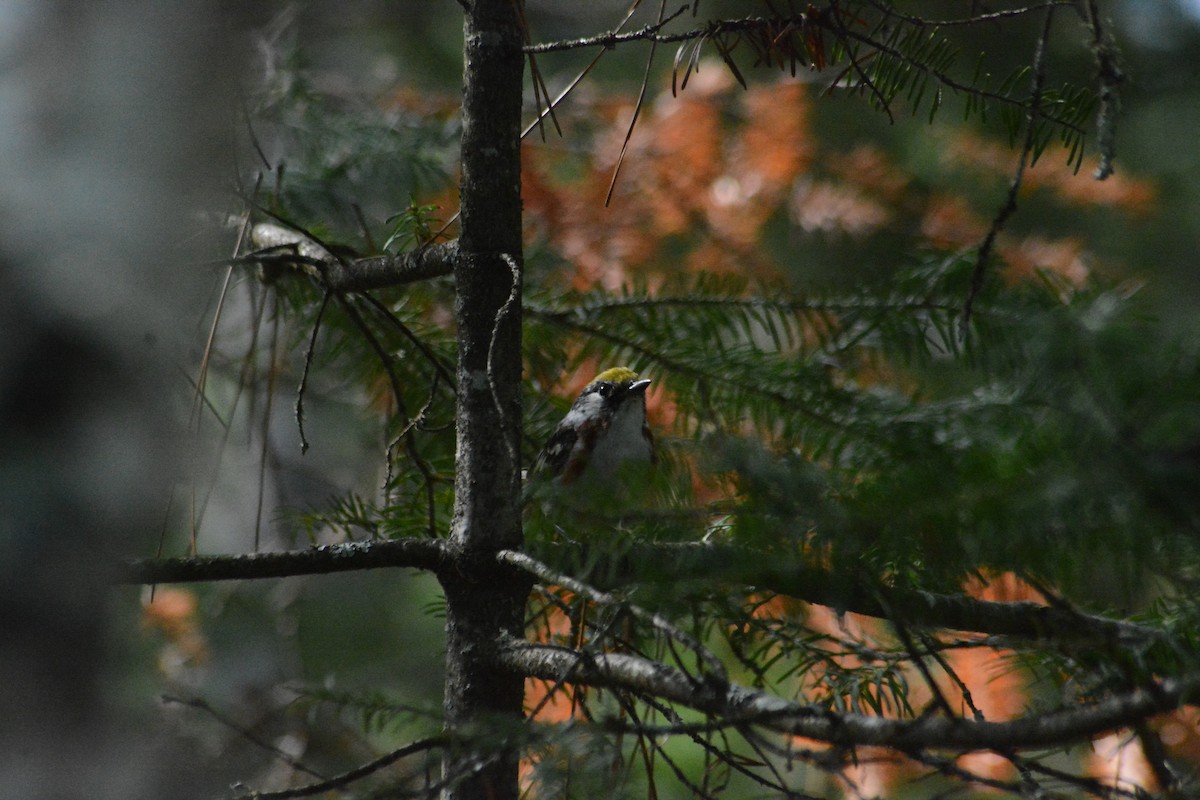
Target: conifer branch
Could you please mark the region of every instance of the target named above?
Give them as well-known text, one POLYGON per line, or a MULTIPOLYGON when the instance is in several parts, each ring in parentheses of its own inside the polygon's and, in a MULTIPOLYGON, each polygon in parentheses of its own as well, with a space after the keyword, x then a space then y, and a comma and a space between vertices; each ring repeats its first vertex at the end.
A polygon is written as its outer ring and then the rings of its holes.
POLYGON ((759 690, 732 685, 723 690, 713 685, 699 685, 680 670, 640 656, 612 653, 592 654, 563 647, 514 640, 502 642, 497 655, 501 667, 529 677, 555 679, 565 674, 569 680, 599 688, 646 694, 745 725, 756 725, 841 746, 884 746, 907 752, 944 747, 962 751, 1052 747, 1138 724, 1145 719, 1195 701, 1200 691, 1200 673, 1192 673, 1084 705, 1031 715, 1006 722, 978 721, 940 716, 925 716, 914 719, 895 719, 852 713, 837 713, 820 707, 796 703, 759 690))
POLYGON ((666 308, 679 309, 710 308, 725 308, 793 314, 939 312, 956 313, 962 309, 959 305, 919 297, 899 298, 843 297, 784 299, 759 296, 737 297, 696 294, 672 295, 603 296, 586 299, 582 305, 562 309, 526 302, 524 310, 548 321, 587 319, 602 313, 629 310, 666 308))
POLYGON ((345 292, 358 292, 404 285, 450 275, 458 252, 457 242, 450 241, 417 248, 400 254, 375 256, 344 262, 337 260, 326 263, 323 276, 325 283, 336 291, 345 292))
MULTIPOLYGON (((686 581, 698 577, 720 576, 722 582, 740 584, 847 611, 885 619, 896 612, 912 625, 972 632, 1039 642, 1056 642, 1061 649, 1095 648, 1106 643, 1114 647, 1144 646, 1164 641, 1164 635, 1150 627, 1055 606, 1045 606, 1030 602, 997 602, 909 589, 887 588, 887 606, 880 601, 880 587, 775 555, 766 559, 763 553, 744 548, 709 544, 666 544, 638 543, 622 555, 619 561, 596 569, 594 574, 609 576, 608 580, 591 579, 595 592, 630 581, 686 581)), ((440 574, 452 567, 452 556, 444 539, 404 538, 387 541, 353 542, 283 552, 127 561, 118 572, 118 584, 179 583, 276 578, 392 567, 424 569, 440 574)), ((593 563, 597 555, 576 545, 549 545, 543 549, 550 563, 593 563)), ((532 569, 540 562, 503 550, 497 560, 525 570, 532 569)), ((561 578, 564 571, 545 566, 561 578)))
POLYGON ((160 697, 163 704, 177 704, 203 712, 221 725, 255 746, 267 752, 293 769, 323 781, 328 779, 325 775, 314 770, 292 755, 261 736, 252 729, 238 723, 225 714, 219 711, 201 697, 186 698, 165 694, 160 697))
MULTIPOLYGON (((936 80, 940 85, 951 91, 1029 113, 1031 107, 1022 101, 997 92, 962 82, 937 66, 923 61, 874 36, 839 24, 837 4, 831 3, 822 9, 811 9, 801 14, 715 19, 700 27, 669 33, 662 32, 661 25, 650 25, 634 31, 605 33, 595 36, 526 45, 522 51, 531 54, 558 52, 595 47, 610 49, 629 42, 640 41, 656 44, 713 42, 739 82, 743 81, 731 59, 732 50, 736 45, 722 45, 724 35, 758 36, 778 47, 784 35, 796 36, 807 30, 820 29, 828 32, 845 44, 855 42, 936 80)), ((1039 5, 948 21, 949 25, 969 25, 1022 15, 1038 9, 1047 9, 1049 14, 1059 5, 1069 4, 1072 0, 1050 1, 1039 5)), ((1070 120, 1044 114, 1043 118, 1074 134, 1082 134, 1082 128, 1070 120)), ((914 29, 934 28, 944 23, 893 15, 914 29)), ((882 95, 869 77, 862 83, 881 101, 882 95)), ((851 59, 851 69, 858 67, 851 59)))
POLYGON ((310 234, 276 223, 259 223, 252 228, 252 240, 258 249, 234 259, 234 263, 250 263, 272 268, 296 268, 319 279, 326 288, 336 293, 359 292, 408 284, 450 275, 458 254, 458 241, 441 242, 418 247, 402 253, 351 259, 340 258, 310 234))
POLYGON ((403 538, 387 541, 353 542, 318 546, 303 550, 227 555, 200 556, 188 558, 146 559, 127 562, 118 570, 116 581, 122 584, 182 583, 276 578, 392 567, 406 567, 441 573, 450 566, 450 558, 445 541, 438 539, 403 538))
MULTIPOLYGON (((524 53, 533 54, 559 52, 596 47, 610 49, 621 43, 636 41, 647 41, 662 43, 689 41, 712 33, 705 33, 714 27, 677 34, 663 34, 661 30, 687 8, 685 7, 666 17, 662 21, 647 25, 637 30, 622 32, 618 30, 588 37, 525 45, 522 49, 524 53)), ((749 18, 739 22, 748 22, 754 18, 749 18)), ((724 22, 731 23, 736 22, 731 20, 724 22)), ((735 29, 730 25, 729 30, 735 29)))
POLYGON ((1019 157, 1017 166, 1011 179, 1004 203, 992 220, 990 227, 978 251, 962 313, 960 333, 965 338, 975 302, 982 288, 988 264, 996 239, 1008 220, 1017 211, 1017 195, 1024 181, 1025 171, 1036 158, 1035 154, 1041 110, 1041 100, 1046 78, 1046 51, 1053 22, 1054 6, 1050 6, 1046 13, 1041 32, 1036 44, 1033 58, 1029 105, 1026 114, 1026 135, 1019 157))
MULTIPOLYGON (((597 564, 593 574, 608 576, 606 582, 594 577, 592 582, 607 587, 627 582, 680 581, 718 576, 723 584, 740 584, 848 612, 885 619, 898 614, 910 625, 972 632, 1038 642, 1056 642, 1061 648, 1096 648, 1105 642, 1115 647, 1143 646, 1164 640, 1164 635, 1149 627, 1057 606, 1048 606, 1030 602, 999 602, 911 589, 887 588, 860 578, 840 574, 776 553, 769 555, 747 548, 715 544, 637 543, 624 552, 617 563, 597 564), (886 592, 886 605, 881 599, 881 592, 886 592)), ((552 563, 596 563, 597 554, 575 545, 551 545, 541 557, 552 563)))
POLYGON ((666 636, 679 642, 696 653, 710 671, 710 677, 721 683, 728 683, 728 677, 724 665, 711 651, 692 635, 680 629, 660 614, 648 611, 621 598, 599 590, 568 575, 557 572, 550 567, 525 554, 503 549, 497 555, 498 560, 522 570, 544 581, 558 584, 580 596, 602 605, 616 606, 628 610, 634 617, 646 622, 666 636))
POLYGON ((1077 0, 1052 0, 1023 7, 978 13, 967 17, 936 19, 927 19, 898 11, 880 0, 868 0, 869 4, 885 15, 920 27, 946 27, 975 25, 1023 16, 1052 6, 1077 4, 1077 0))
MULTIPOLYGON (((269 792, 250 792, 236 795, 234 800, 289 800, 293 798, 308 797, 342 789, 387 767, 406 757, 414 754, 448 747, 451 743, 448 736, 433 736, 418 740, 383 755, 365 764, 328 779, 295 788, 269 792)), ((440 786, 429 786, 428 796, 433 796, 440 786)))

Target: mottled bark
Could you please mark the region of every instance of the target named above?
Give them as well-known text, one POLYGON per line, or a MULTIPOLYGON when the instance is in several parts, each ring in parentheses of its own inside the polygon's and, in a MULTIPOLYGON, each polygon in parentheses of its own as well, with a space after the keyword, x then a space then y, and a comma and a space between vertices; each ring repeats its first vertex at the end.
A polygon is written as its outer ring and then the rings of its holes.
POLYGON ((442 577, 447 599, 446 725, 451 733, 482 734, 480 746, 464 752, 464 759, 477 760, 479 768, 446 790, 446 798, 492 800, 517 799, 517 753, 491 725, 517 722, 522 714, 523 678, 497 669, 493 651, 502 633, 520 635, 528 584, 508 571, 498 571, 491 555, 501 548, 520 546, 519 451, 521 416, 519 386, 521 367, 520 306, 521 218, 519 141, 523 61, 517 4, 511 0, 473 0, 466 19, 461 196, 461 231, 455 271, 459 353, 455 508, 451 544, 457 560, 454 570, 442 577))

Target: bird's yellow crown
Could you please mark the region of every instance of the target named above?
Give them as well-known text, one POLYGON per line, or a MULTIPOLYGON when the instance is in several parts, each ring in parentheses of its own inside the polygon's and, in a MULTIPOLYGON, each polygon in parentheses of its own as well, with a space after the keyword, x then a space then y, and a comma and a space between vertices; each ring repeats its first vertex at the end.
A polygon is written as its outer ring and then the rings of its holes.
POLYGON ((637 373, 626 367, 614 367, 603 371, 594 378, 592 382, 603 381, 609 381, 614 383, 618 383, 636 380, 638 377, 637 373))

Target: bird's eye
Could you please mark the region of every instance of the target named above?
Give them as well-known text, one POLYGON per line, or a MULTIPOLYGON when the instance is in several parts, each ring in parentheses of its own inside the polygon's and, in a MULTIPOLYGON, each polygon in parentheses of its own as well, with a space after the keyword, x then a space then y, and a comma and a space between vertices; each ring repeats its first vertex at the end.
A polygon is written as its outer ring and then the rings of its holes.
POLYGON ((613 385, 609 383, 602 383, 598 388, 598 393, 604 398, 608 398, 612 393, 613 385))

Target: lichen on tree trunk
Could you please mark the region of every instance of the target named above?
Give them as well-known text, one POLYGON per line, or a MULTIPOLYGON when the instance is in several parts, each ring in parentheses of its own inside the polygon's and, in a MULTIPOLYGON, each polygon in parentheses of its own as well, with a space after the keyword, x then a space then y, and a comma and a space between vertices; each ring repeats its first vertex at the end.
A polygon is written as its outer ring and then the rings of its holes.
POLYGON ((501 634, 520 635, 528 582, 498 568, 490 553, 521 545, 519 478, 521 333, 519 295, 521 258, 520 131, 523 61, 517 4, 511 0, 473 0, 466 16, 462 156, 460 247, 454 270, 457 292, 455 312, 458 326, 456 493, 451 545, 456 566, 442 574, 447 603, 447 638, 445 708, 447 730, 477 742, 464 750, 458 764, 447 764, 448 778, 468 763, 476 766, 469 776, 448 786, 444 795, 454 800, 518 798, 517 751, 504 743, 504 721, 517 722, 522 714, 523 679, 497 669, 493 651, 501 634))

